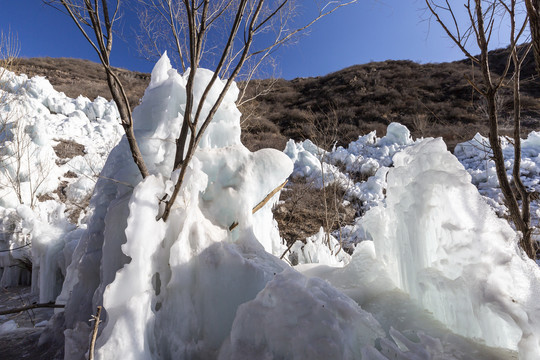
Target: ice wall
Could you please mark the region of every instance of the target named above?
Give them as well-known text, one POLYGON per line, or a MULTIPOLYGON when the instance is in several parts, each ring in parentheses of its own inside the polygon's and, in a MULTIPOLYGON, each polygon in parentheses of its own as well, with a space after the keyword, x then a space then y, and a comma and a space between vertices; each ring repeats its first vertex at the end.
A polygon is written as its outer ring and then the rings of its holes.
POLYGON ((374 240, 377 256, 385 265, 392 280, 438 319, 455 332, 467 337, 481 339, 490 346, 519 350, 520 358, 533 360, 540 352, 540 306, 537 300, 540 295, 540 271, 534 261, 528 259, 517 246, 517 236, 505 220, 497 218, 472 184, 470 176, 459 162, 447 150, 442 139, 430 139, 410 147, 394 156, 394 167, 388 171, 386 206, 373 208, 365 215, 362 224, 374 240))

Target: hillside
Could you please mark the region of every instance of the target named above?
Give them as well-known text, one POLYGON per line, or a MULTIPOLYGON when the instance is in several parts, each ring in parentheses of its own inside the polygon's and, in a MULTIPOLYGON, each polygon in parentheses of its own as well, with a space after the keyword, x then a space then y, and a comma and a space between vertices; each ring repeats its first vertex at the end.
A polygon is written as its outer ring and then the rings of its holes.
MULTIPOLYGON (((467 82, 465 76, 476 80, 482 75, 466 61, 431 64, 420 64, 410 61, 387 61, 353 66, 324 76, 309 78, 299 78, 289 81, 283 79, 254 81, 246 93, 247 99, 261 88, 270 88, 269 93, 239 107, 243 113, 244 141, 251 150, 266 147, 283 148, 287 139, 313 138, 321 124, 326 124, 324 130, 328 131, 328 120, 337 119, 336 139, 341 146, 374 129, 382 135, 390 122, 399 122, 409 127, 415 137, 424 136, 443 137, 450 148, 474 136, 476 132, 487 133, 482 101, 467 82)), ((101 65, 85 60, 58 58, 20 59, 16 72, 46 76, 56 89, 76 98, 80 93, 92 99, 98 95, 110 97, 101 65)), ((540 84, 534 79, 534 62, 531 55, 524 63, 522 72, 523 134, 538 129, 540 114, 540 84)), ((132 105, 137 105, 149 80, 149 74, 121 70, 120 75, 124 81, 132 105)), ((511 87, 505 87, 500 98, 502 130, 510 133, 511 123, 507 111, 512 105, 511 87)), ((502 49, 490 53, 495 74, 502 72, 507 53, 502 49)))
MULTIPOLYGON (((82 94, 92 100, 97 96, 101 96, 110 99, 111 97, 107 84, 105 74, 101 65, 92 61, 80 59, 62 58, 21 58, 17 63, 14 69, 15 73, 23 73, 31 77, 38 75, 46 77, 57 90, 65 93, 68 97, 75 98, 82 94)), ((120 69, 119 74, 122 81, 124 82, 128 97, 132 105, 137 105, 150 79, 150 75, 148 74, 120 69)))

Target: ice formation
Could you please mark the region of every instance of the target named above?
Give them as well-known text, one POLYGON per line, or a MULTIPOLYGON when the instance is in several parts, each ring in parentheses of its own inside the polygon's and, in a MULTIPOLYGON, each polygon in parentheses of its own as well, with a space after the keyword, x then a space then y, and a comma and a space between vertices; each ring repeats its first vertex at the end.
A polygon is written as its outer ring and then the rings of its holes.
MULTIPOLYGON (((24 75, 19 76, 0 68, 0 212, 2 216, 0 220, 0 286, 32 284, 33 292, 39 292, 41 302, 54 301, 60 290, 71 256, 63 257, 67 242, 75 241, 66 247, 71 249, 78 240, 77 231, 73 234, 75 224, 68 222, 65 215, 66 205, 81 208, 92 193, 96 179, 111 148, 119 140, 122 130, 118 122, 118 112, 114 103, 98 97, 94 102, 81 96, 74 100, 55 90, 44 77, 29 78, 24 75), (77 146, 84 149, 83 154, 66 152, 58 156, 53 148, 60 145, 77 146), (32 276, 20 265, 30 261, 32 265, 32 276)), ((81 220, 84 215, 82 210, 80 218, 73 221, 83 228, 81 220)))
POLYGON ((308 278, 290 269, 279 274, 252 300, 240 306, 234 321, 229 340, 222 349, 219 359, 360 359, 362 350, 365 346, 373 346, 378 338, 384 337, 384 332, 376 319, 370 314, 360 308, 357 303, 334 288, 327 282, 319 278, 308 278))
MULTIPOLYGON (((96 355, 100 358, 123 357, 136 359, 216 356, 232 325, 236 308, 256 295, 275 274, 281 272, 287 265, 268 253, 280 253, 283 249, 271 212, 272 201, 252 216, 252 208, 286 179, 292 170, 292 164, 286 155, 276 150, 261 150, 252 154, 240 142, 240 114, 234 104, 238 93, 236 86, 231 88, 217 112, 189 167, 181 195, 176 201, 167 223, 155 220, 160 210, 159 198, 172 191, 171 174, 175 140, 179 133, 186 99, 185 93, 186 73, 182 76, 171 68, 168 58, 164 56, 155 66, 150 84, 139 107, 134 112, 135 132, 151 176, 142 181, 132 160, 124 138, 108 158, 91 203, 94 215, 74 252, 74 256, 59 301, 65 301, 66 357, 72 359, 82 358, 87 350, 88 319, 97 305, 103 304, 107 312, 107 321, 97 343, 96 355), (239 224, 234 231, 227 230, 235 221, 239 224)), ((195 107, 204 88, 214 74, 199 68, 195 77, 195 107)), ((206 101, 211 101, 217 97, 224 85, 219 79, 206 101)))
POLYGON ((322 180, 324 172, 325 186, 335 182, 346 192, 347 199, 361 204, 361 208, 364 212, 383 201, 385 197, 383 193, 386 172, 391 165, 393 155, 414 143, 408 129, 403 125, 396 123, 390 123, 386 135, 381 138, 377 138, 375 130, 364 136, 360 136, 358 140, 350 143, 347 148, 339 147, 329 151, 320 148, 308 139, 302 142, 296 142, 289 140, 284 151, 294 163, 294 170, 292 177, 302 177, 319 187, 323 186, 322 180), (350 178, 353 174, 360 178, 367 178, 367 181, 355 182, 350 178))
MULTIPOLYGON (((501 215, 506 213, 503 196, 498 185, 498 181, 495 168, 495 164, 491 158, 492 153, 489 147, 489 140, 480 134, 476 134, 473 139, 457 145, 455 149, 455 155, 465 167, 471 176, 472 182, 496 210, 501 215)), ((540 132, 531 132, 526 139, 522 139, 521 144, 522 148, 520 173, 522 181, 529 192, 540 194, 540 132)), ((507 138, 503 137, 501 143, 505 160, 505 166, 510 180, 514 162, 514 148, 507 138)), ((540 219, 540 213, 537 200, 531 203, 531 223, 536 224, 540 219)))
POLYGON ((393 156, 394 166, 388 173, 386 206, 373 208, 364 216, 362 223, 373 239, 377 256, 384 264, 393 282, 452 330, 466 337, 482 339, 488 346, 518 350, 523 359, 534 359, 540 352, 540 307, 537 300, 540 295, 540 269, 517 247, 517 236, 506 221, 498 218, 478 193, 464 167, 447 150, 442 139, 426 140, 393 156))
MULTIPOLYGON (((366 310, 376 309, 376 319, 394 319, 390 326, 384 326, 393 341, 380 343, 380 351, 392 358, 399 335, 393 327, 405 332, 412 331, 410 319, 401 324, 395 320, 401 316, 383 305, 391 292, 391 298, 399 298, 399 293, 391 289, 395 286, 410 297, 413 309, 417 307, 426 309, 448 329, 436 335, 446 337, 444 333, 450 331, 506 351, 474 350, 467 344, 460 344, 465 353, 478 351, 488 358, 507 358, 512 351, 518 351, 521 359, 534 359, 540 351, 540 309, 536 300, 540 293, 540 273, 537 266, 525 256, 517 246, 517 235, 505 220, 497 218, 492 209, 471 182, 471 176, 452 154, 448 153, 442 140, 400 141, 403 146, 392 153, 386 146, 393 143, 376 138, 374 133, 369 142, 362 137, 356 142, 363 145, 355 155, 347 155, 348 151, 342 148, 323 155, 330 163, 338 156, 349 168, 356 156, 364 163, 385 164, 367 181, 353 185, 368 194, 386 193, 386 196, 371 196, 372 201, 364 207, 371 210, 341 231, 343 236, 353 242, 361 241, 348 265, 341 270, 317 265, 303 265, 298 268, 307 275, 325 278, 354 299, 366 310), (377 271, 388 280, 379 281, 378 290, 373 289, 373 277, 361 276, 369 271, 377 271), (380 156, 391 153, 390 157, 380 156)), ((296 176, 309 176, 320 171, 321 166, 308 158, 322 152, 312 151, 310 146, 289 142, 287 154, 295 161, 296 176), (297 154, 289 149, 299 149, 297 154)), ((474 181, 484 193, 496 194, 497 181, 481 184, 482 170, 478 170, 478 158, 485 156, 481 148, 468 146, 466 157, 457 149, 464 164, 471 167, 468 171, 477 177, 474 181)), ((442 342, 440 350, 423 348, 435 357, 450 358, 463 358, 467 355, 456 355, 454 344, 442 342)), ((529 164, 537 157, 538 149, 530 139, 536 139, 536 133, 532 133, 524 143, 524 163, 529 164)), ((534 185, 536 164, 524 169, 529 187, 534 185)), ((299 253, 314 246, 309 242, 305 245, 298 243, 292 248, 299 253)), ((419 328, 427 329, 430 320, 425 318, 419 328)), ((402 128, 402 136, 394 134, 395 139, 408 139, 402 128)), ((415 346, 431 346, 418 339, 415 346)), ((318 259, 305 261, 299 263, 320 263, 318 259)), ((393 308, 402 309, 404 305, 392 303, 393 308)), ((400 128, 394 125, 393 132, 400 128)), ((340 184, 347 184, 347 179, 340 184)))
MULTIPOLYGON (((439 139, 412 140, 407 127, 391 123, 382 139, 373 132, 344 147, 324 151, 309 141, 288 143, 284 153, 266 149, 251 153, 240 142, 240 114, 234 103, 239 90, 231 87, 189 166, 184 185, 167 222, 154 220, 163 209, 160 199, 170 192, 178 174, 172 172, 172 162, 186 101, 185 88, 187 74, 177 74, 165 55, 156 65, 141 104, 134 111, 136 136, 151 175, 142 181, 124 138, 110 153, 92 196, 87 221, 68 222, 58 198, 37 202, 33 208, 7 195, 0 210, 2 231, 9 230, 11 235, 0 237, 2 248, 24 246, 37 268, 31 283, 38 284, 42 301, 50 301, 63 287, 55 302, 67 305, 50 320, 42 341, 63 338, 65 359, 84 359, 87 352, 91 325, 88 321, 98 304, 105 309, 96 348, 97 359, 252 359, 256 358, 319 359, 535 359, 540 351, 540 308, 535 301, 540 294, 540 269, 517 248, 515 231, 493 213, 491 205, 499 209, 496 185, 482 149, 462 144, 455 151, 464 168, 439 139), (277 258, 285 251, 270 210, 278 195, 254 215, 251 209, 290 175, 307 178, 318 187, 324 171, 326 184, 337 182, 362 216, 341 230, 342 236, 357 245, 352 256, 345 253, 333 236, 329 251, 323 230, 290 248, 299 265, 294 267, 277 258), (480 194, 496 198, 488 204, 480 194), (239 222, 235 230, 228 229, 233 222, 239 222)), ((92 173, 100 170, 108 146, 118 140, 119 128, 115 106, 103 100, 71 99, 55 92, 45 80, 11 76, 5 88, 21 98, 21 109, 33 115, 24 120, 32 148, 49 155, 34 160, 50 167, 52 176, 45 181, 42 189, 56 189, 63 180, 66 199, 74 203, 85 199, 93 186, 92 173), (60 161, 51 149, 61 140, 73 140, 85 146, 86 155, 60 161), (87 176, 66 177, 67 170, 87 176)), ((533 132, 524 143, 524 175, 529 188, 537 188, 539 136, 533 132)), ((8 266, 14 259, 1 254, 2 281, 31 281, 8 266)), ((195 104, 213 73, 199 68, 195 78, 195 104)), ((214 100, 225 83, 219 79, 206 101, 214 100)), ((15 133, 12 126, 3 135, 8 146, 15 133)), ((14 323, 0 324, 0 332, 12 332, 14 323)))

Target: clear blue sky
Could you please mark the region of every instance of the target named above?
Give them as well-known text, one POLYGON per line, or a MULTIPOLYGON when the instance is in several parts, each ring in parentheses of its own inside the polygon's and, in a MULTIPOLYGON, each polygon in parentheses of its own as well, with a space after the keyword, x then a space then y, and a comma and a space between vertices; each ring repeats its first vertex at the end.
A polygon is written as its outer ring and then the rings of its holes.
MULTIPOLYGON (((451 61, 464 58, 461 53, 442 32, 437 24, 428 22, 423 0, 361 0, 356 4, 341 9, 317 23, 307 36, 303 36, 297 44, 282 49, 276 54, 279 67, 278 75, 287 79, 302 77, 324 75, 348 66, 375 61, 406 59, 422 63, 451 61)), ((26 57, 38 57, 42 56, 84 58, 98 61, 96 56, 67 16, 45 5, 39 0, 0 0, 0 30, 17 33, 21 46, 20 55, 26 57)), ((139 71, 150 72, 153 64, 139 58, 135 46, 128 45, 133 42, 131 25, 125 24, 123 30, 123 39, 117 38, 113 50, 112 61, 113 65, 139 71)), ((309 4, 309 0, 301 3, 309 4)))

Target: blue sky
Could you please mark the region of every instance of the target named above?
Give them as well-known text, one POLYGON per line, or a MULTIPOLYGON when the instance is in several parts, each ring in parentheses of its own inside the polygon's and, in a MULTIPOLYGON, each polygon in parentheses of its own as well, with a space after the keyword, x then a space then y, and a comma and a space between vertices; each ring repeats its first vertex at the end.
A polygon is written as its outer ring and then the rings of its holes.
MULTIPOLYGON (((427 14, 423 9, 425 5, 423 0, 360 0, 358 3, 342 9, 316 23, 308 35, 302 37, 297 44, 283 48, 275 55, 279 66, 278 75, 287 79, 298 77, 319 76, 353 65, 376 61, 407 59, 422 63, 451 61, 464 58, 461 53, 442 32, 437 24, 427 22, 427 14)), ((5 32, 9 30, 18 35, 21 48, 20 55, 26 57, 35 57, 39 56, 85 58, 97 61, 97 57, 67 16, 45 5, 39 0, 0 0, 0 29, 5 32)), ((113 48, 112 65, 139 71, 150 72, 153 64, 140 58, 133 43, 131 24, 124 24, 122 39, 117 37, 113 48)), ((500 40, 497 44, 505 45, 504 40, 500 40)))

